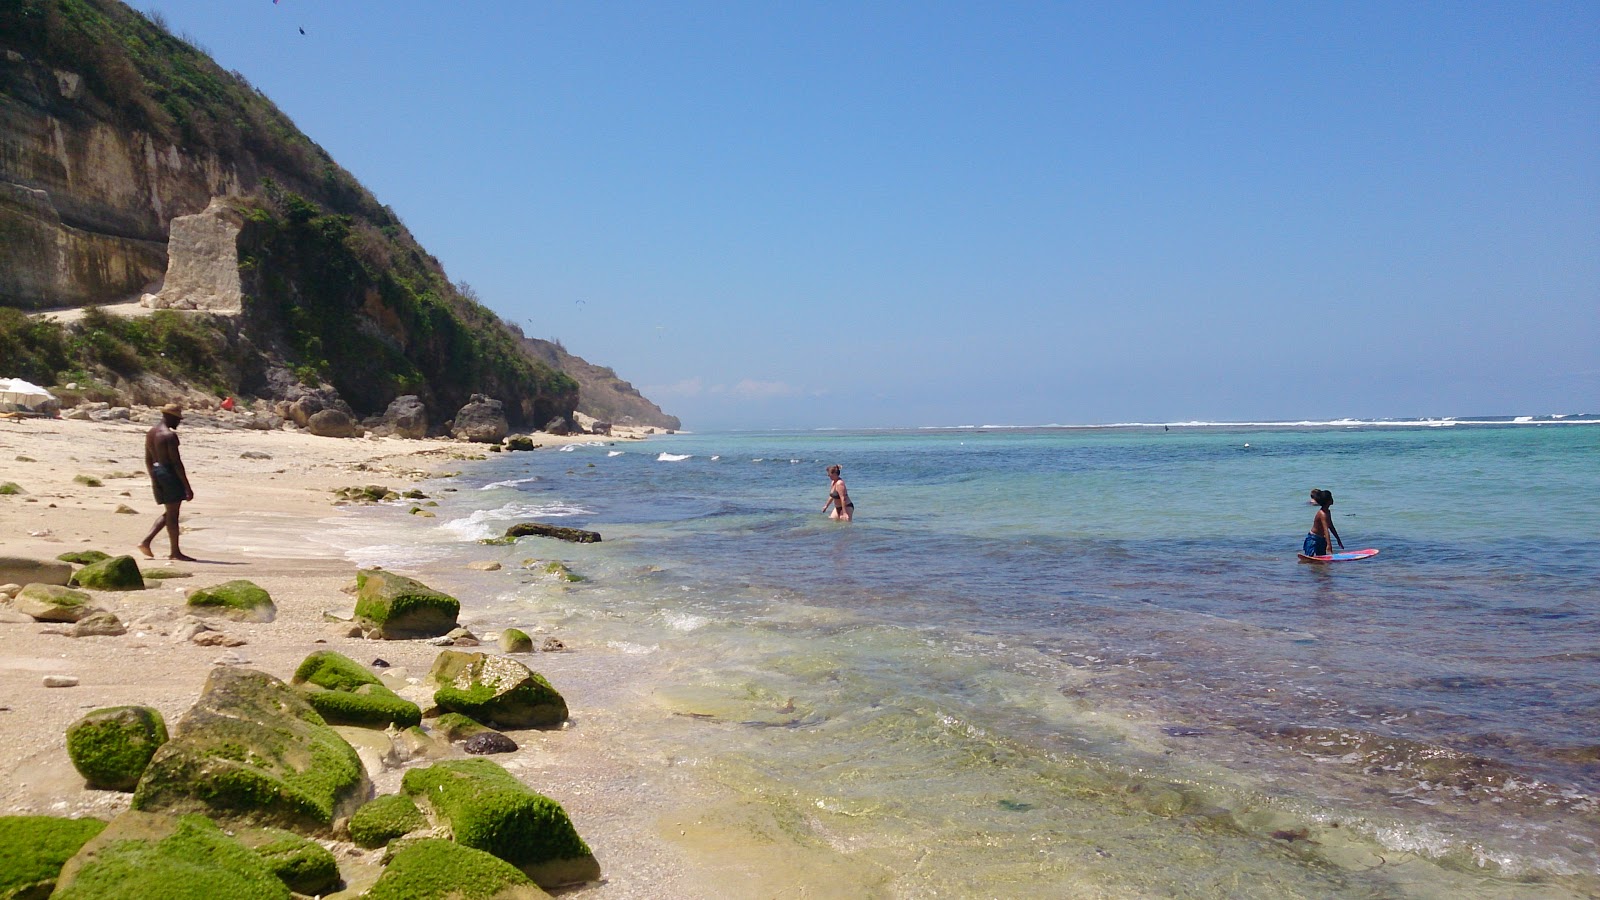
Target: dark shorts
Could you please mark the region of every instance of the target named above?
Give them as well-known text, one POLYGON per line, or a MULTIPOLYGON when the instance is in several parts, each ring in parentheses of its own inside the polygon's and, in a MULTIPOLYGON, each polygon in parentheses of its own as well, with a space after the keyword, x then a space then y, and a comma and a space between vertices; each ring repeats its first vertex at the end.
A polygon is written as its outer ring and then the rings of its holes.
POLYGON ((1320 556, 1328 554, 1329 544, 1326 537, 1319 536, 1309 532, 1305 539, 1302 552, 1307 556, 1320 556))
POLYGON ((155 502, 162 505, 181 502, 186 499, 186 491, 182 480, 174 470, 163 464, 157 463, 152 466, 152 484, 155 502))

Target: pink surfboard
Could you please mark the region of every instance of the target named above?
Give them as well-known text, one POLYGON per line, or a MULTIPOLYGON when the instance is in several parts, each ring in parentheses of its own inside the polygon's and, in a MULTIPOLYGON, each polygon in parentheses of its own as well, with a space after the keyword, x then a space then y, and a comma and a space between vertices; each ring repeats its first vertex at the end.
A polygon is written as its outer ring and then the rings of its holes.
POLYGON ((1325 563, 1366 559, 1378 555, 1380 550, 1373 548, 1351 551, 1343 551, 1332 554, 1313 556, 1308 556, 1302 552, 1297 554, 1300 561, 1310 563, 1325 563))

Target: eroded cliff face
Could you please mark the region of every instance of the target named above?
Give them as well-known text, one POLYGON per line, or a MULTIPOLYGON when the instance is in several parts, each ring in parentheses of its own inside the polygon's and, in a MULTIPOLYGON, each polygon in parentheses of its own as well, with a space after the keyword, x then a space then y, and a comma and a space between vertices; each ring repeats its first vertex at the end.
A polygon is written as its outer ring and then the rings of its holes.
POLYGON ((252 188, 258 174, 206 153, 193 153, 141 131, 114 125, 115 113, 85 88, 81 73, 63 71, 5 45, 0 35, 0 305, 30 308, 112 302, 133 297, 158 285, 165 271, 169 220, 203 211, 213 197, 252 188))

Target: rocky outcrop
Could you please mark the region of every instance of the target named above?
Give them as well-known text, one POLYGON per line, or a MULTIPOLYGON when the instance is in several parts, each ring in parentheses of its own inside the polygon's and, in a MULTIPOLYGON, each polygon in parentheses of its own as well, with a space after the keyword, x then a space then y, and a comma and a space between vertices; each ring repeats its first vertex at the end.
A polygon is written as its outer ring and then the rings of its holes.
POLYGON ((398 397, 391 402, 373 431, 380 436, 391 436, 410 439, 419 439, 427 436, 428 428, 428 417, 426 407, 417 395, 411 394, 398 397))
POLYGON ((308 417, 306 427, 311 434, 324 437, 345 438, 361 437, 363 432, 360 426, 345 412, 334 408, 325 408, 308 417))
POLYGON ((167 248, 168 262, 164 283, 159 293, 145 295, 141 302, 147 307, 199 310, 222 314, 240 314, 245 302, 239 272, 238 239, 244 219, 225 199, 217 197, 200 213, 172 218, 167 248))
POLYGON ((474 394, 455 416, 452 426, 452 434, 456 439, 482 443, 501 443, 510 431, 503 405, 500 401, 481 394, 474 394))
POLYGON ((620 378, 612 368, 596 365, 568 352, 557 343, 524 337, 520 342, 524 352, 566 373, 579 383, 577 410, 604 423, 629 426, 646 426, 675 430, 681 427, 679 419, 662 411, 660 407, 646 398, 630 383, 620 378))

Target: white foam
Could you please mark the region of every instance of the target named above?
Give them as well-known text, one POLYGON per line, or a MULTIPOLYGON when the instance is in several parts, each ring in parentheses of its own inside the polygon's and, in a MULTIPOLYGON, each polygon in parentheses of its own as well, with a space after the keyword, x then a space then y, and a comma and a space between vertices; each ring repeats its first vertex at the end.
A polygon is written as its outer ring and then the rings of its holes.
POLYGON ((379 544, 352 548, 346 551, 344 557, 359 567, 365 568, 376 567, 401 570, 440 561, 448 555, 445 547, 411 544, 379 544))
POLYGON ((663 452, 658 456, 657 461, 672 462, 684 461, 691 458, 691 454, 672 454, 663 452))
POLYGON ((695 631, 709 624, 710 620, 706 617, 685 613, 674 612, 667 610, 662 610, 664 620, 669 627, 676 631, 687 633, 695 631))
POLYGON ((484 485, 478 490, 488 490, 496 488, 509 487, 514 487, 523 484, 536 482, 542 480, 537 476, 500 481, 484 485))
POLYGON ((607 456, 610 457, 614 457, 622 455, 626 451, 614 450, 612 451, 608 451, 607 456))
POLYGON ((551 518, 577 515, 592 514, 592 510, 556 502, 543 504, 523 503, 509 503, 496 509, 475 511, 467 517, 451 520, 440 524, 439 528, 457 535, 460 540, 477 540, 499 536, 503 529, 495 527, 494 523, 527 518, 551 518))
POLYGON ((559 448, 559 452, 572 452, 576 449, 576 445, 570 444, 559 448))
POLYGON ((606 642, 606 647, 631 655, 643 655, 656 652, 660 649, 658 645, 644 645, 632 642, 614 640, 606 642))

